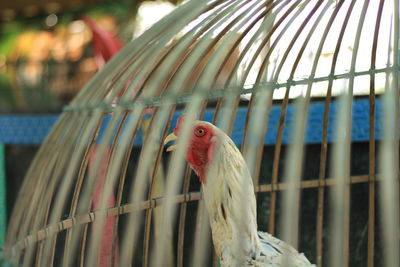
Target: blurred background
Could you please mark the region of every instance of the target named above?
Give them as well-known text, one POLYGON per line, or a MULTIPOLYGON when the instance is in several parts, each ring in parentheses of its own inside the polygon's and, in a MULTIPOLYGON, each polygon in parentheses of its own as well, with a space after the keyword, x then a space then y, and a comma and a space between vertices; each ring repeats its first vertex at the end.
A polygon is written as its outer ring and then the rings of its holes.
POLYGON ((122 45, 141 34, 148 27, 176 7, 177 1, 145 1, 123 0, 115 1, 93 0, 61 0, 55 1, 39 0, 19 0, 15 1, 2 1, 0 7, 0 112, 14 113, 29 112, 57 112, 75 96, 80 89, 96 72, 101 66, 96 54, 97 43, 105 41, 97 39, 95 30, 99 27, 122 44, 122 45), (89 18, 93 24, 86 22, 85 17, 89 18))
POLYGON ((15 0, 11 1, 0 1, 0 247, 3 245, 8 216, 11 212, 24 176, 40 145, 63 109, 104 64, 129 41, 139 36, 154 23, 177 7, 182 1, 177 0, 163 1, 117 0, 110 1, 102 0, 15 0))

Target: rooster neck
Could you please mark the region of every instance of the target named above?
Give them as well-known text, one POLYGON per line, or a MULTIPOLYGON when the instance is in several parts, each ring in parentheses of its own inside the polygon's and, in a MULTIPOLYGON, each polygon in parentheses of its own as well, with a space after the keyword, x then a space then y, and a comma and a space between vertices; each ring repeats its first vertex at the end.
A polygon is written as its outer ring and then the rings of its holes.
POLYGON ((259 248, 259 239, 257 234, 256 211, 256 207, 254 191, 251 177, 246 164, 240 152, 229 139, 219 145, 216 157, 207 168, 207 180, 203 185, 203 192, 205 204, 209 214, 209 218, 212 230, 214 244, 218 255, 225 258, 237 255, 253 255, 259 248))

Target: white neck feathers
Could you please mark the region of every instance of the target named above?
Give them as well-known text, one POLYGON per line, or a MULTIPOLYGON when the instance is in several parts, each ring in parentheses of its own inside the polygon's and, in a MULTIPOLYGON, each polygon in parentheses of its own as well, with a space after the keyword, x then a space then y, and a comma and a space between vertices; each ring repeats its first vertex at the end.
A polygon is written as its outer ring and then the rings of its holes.
POLYGON ((208 168, 206 182, 203 186, 203 191, 205 203, 209 214, 209 218, 212 230, 214 244, 218 255, 222 257, 227 254, 228 257, 235 256, 243 258, 239 254, 250 255, 259 251, 259 239, 257 233, 256 210, 256 203, 251 175, 240 152, 230 138, 224 133, 218 129, 218 133, 215 138, 216 146, 212 163, 208 168))

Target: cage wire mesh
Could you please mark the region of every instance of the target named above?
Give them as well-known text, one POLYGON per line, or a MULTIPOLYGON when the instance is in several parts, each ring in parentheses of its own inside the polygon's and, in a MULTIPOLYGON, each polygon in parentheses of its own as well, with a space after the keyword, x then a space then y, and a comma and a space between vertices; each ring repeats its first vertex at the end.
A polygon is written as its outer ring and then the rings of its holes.
POLYGON ((200 184, 186 164, 185 157, 191 124, 195 118, 210 120, 229 135, 240 135, 238 144, 252 175, 258 204, 259 228, 279 237, 304 253, 319 266, 400 266, 399 253, 398 114, 398 75, 399 1, 320 1, 248 0, 202 1, 194 0, 186 3, 129 44, 98 73, 66 108, 35 158, 27 174, 9 225, 4 256, 15 265, 30 266, 192 266, 217 265, 218 260, 213 251, 208 221, 200 191, 200 184), (368 95, 369 117, 366 170, 362 175, 353 175, 351 163, 354 156, 351 136, 354 114, 352 107, 357 94, 368 95), (319 145, 311 158, 305 151, 309 107, 314 96, 324 105, 319 145), (184 111, 186 115, 182 132, 176 151, 171 154, 165 152, 163 140, 175 126, 177 116, 184 111), (281 106, 274 145, 264 147, 271 109, 275 105, 281 106), (365 231, 350 229, 359 209, 364 210, 365 231), (361 234, 366 241, 361 259, 356 258, 354 249, 361 234), (357 189, 360 184, 365 185, 362 192, 365 202, 355 207, 357 189), (307 161, 318 170, 314 177, 305 177, 307 161), (376 103, 382 101, 382 120, 377 120, 376 103), (244 110, 243 121, 236 118, 240 109, 244 110), (284 143, 284 133, 289 130, 289 144, 284 143), (294 112, 288 113, 289 105, 294 105, 294 112), (286 123, 290 114, 292 123, 286 123))

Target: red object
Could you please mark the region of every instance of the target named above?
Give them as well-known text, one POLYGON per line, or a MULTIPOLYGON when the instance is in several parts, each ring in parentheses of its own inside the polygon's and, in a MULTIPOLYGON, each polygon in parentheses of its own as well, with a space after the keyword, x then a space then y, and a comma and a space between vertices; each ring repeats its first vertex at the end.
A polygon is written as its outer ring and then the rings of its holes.
POLYGON ((93 47, 94 53, 99 69, 103 67, 105 63, 111 59, 118 51, 120 51, 123 46, 123 44, 120 39, 106 30, 92 19, 86 16, 82 16, 81 18, 88 26, 91 30, 93 35, 93 47))
MULTIPOLYGON (((86 16, 82 16, 81 18, 88 26, 91 29, 93 37, 92 43, 94 53, 99 70, 123 47, 123 43, 115 36, 110 33, 90 18, 86 16)), ((101 235, 100 248, 98 259, 98 267, 110 267, 112 262, 112 256, 113 236, 116 218, 114 217, 109 217, 105 220, 101 235)), ((107 169, 107 163, 110 158, 110 148, 107 148, 102 157, 101 168, 98 173, 97 181, 95 186, 95 190, 92 197, 92 209, 95 210, 100 208, 101 199, 101 195, 104 189, 104 186, 107 169)), ((93 146, 89 155, 89 172, 93 171, 94 160, 96 157, 98 146, 93 146)), ((112 189, 111 192, 107 199, 107 204, 106 208, 110 208, 115 206, 115 197, 112 189)), ((118 266, 118 257, 119 253, 118 244, 118 235, 114 252, 114 266, 118 266)), ((96 228, 96 222, 93 223, 93 228, 96 228)))

